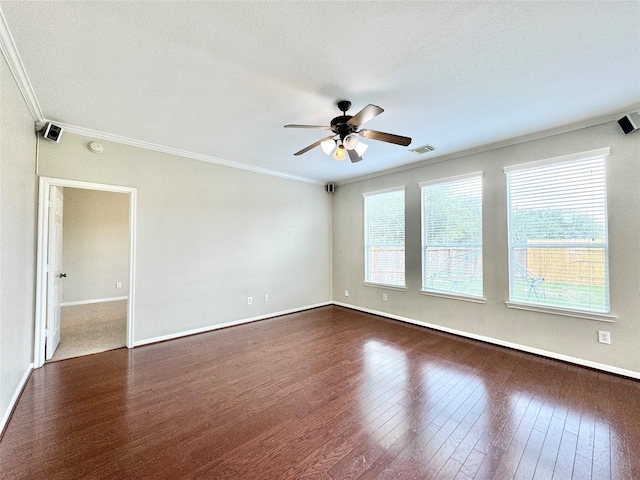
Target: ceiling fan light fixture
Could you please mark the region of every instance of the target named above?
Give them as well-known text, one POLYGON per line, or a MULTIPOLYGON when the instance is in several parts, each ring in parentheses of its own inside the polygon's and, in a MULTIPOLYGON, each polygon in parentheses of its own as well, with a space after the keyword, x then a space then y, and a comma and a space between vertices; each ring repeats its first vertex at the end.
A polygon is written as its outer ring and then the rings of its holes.
POLYGON ((351 133, 344 138, 343 143, 344 147, 348 150, 352 150, 357 147, 358 143, 358 139, 356 135, 352 133, 351 133))
POLYGON ((331 155, 331 154, 333 150, 336 146, 336 144, 335 140, 331 139, 326 139, 321 142, 320 145, 323 151, 326 155, 331 155))
POLYGON ((368 145, 361 142, 357 142, 359 143, 355 146, 355 150, 357 153, 361 158, 368 148, 368 145))
POLYGON ((411 144, 412 138, 368 129, 361 130, 360 126, 379 115, 385 110, 370 103, 353 116, 346 114, 352 104, 348 101, 342 100, 338 102, 338 108, 343 114, 332 119, 329 125, 313 125, 291 124, 285 125, 285 128, 297 128, 330 130, 332 135, 319 140, 295 153, 294 156, 299 156, 321 145, 324 153, 339 161, 345 160, 348 155, 352 163, 360 162, 368 146, 359 141, 357 135, 374 140, 404 146, 411 144))
POLYGON ((334 152, 332 156, 336 160, 341 161, 345 160, 346 156, 346 152, 344 147, 343 145, 339 145, 334 152))

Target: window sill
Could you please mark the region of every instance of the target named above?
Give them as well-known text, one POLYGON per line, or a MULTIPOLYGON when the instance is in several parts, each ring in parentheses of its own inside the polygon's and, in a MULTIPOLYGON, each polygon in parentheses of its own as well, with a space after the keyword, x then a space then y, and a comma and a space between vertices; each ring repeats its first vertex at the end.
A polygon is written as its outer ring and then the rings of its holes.
POLYGON ((381 288, 394 290, 401 291, 407 291, 407 287, 405 286, 392 285, 388 284, 379 283, 371 282, 366 282, 366 281, 362 283, 364 286, 381 288))
POLYGON ((565 309, 532 304, 508 301, 505 301, 505 305, 509 308, 558 315, 578 318, 609 323, 615 323, 617 317, 609 314, 588 312, 576 310, 565 309))
POLYGON ((482 304, 486 303, 486 298, 482 297, 478 297, 466 295, 449 293, 430 291, 424 290, 420 290, 420 294, 428 296, 432 296, 450 299, 482 304))

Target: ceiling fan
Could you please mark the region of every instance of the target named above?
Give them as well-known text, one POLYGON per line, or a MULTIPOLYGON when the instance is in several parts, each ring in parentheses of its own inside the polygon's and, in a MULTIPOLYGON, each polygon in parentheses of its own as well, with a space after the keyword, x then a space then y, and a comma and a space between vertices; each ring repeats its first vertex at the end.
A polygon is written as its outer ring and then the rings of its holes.
POLYGON ((353 116, 345 114, 351 106, 351 101, 343 100, 337 103, 338 108, 343 114, 332 119, 329 126, 322 126, 289 124, 283 127, 288 128, 306 128, 328 130, 333 131, 332 135, 318 141, 295 153, 295 156, 301 155, 318 146, 328 155, 332 155, 334 159, 341 161, 345 159, 347 154, 353 163, 361 161, 362 157, 368 146, 358 140, 357 135, 371 139, 404 146, 408 146, 411 142, 411 138, 368 129, 359 130, 360 126, 382 113, 383 109, 375 105, 369 104, 353 116))

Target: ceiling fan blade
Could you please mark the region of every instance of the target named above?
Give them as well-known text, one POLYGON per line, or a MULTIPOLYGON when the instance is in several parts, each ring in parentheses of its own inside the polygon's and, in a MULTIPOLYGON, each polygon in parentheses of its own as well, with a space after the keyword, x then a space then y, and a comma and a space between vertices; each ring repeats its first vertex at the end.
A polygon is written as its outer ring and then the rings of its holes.
POLYGON ((334 135, 327 137, 323 138, 312 144, 295 153, 294 156, 298 156, 303 154, 312 149, 320 145, 324 140, 331 139, 335 136, 334 135))
POLYGON ((331 130, 331 126, 323 126, 307 125, 289 124, 284 126, 284 128, 299 128, 316 129, 331 130))
POLYGON ((411 138, 383 132, 371 130, 361 130, 359 133, 360 135, 370 139, 391 143, 403 146, 407 146, 411 143, 412 139, 411 138))
POLYGON ((356 127, 361 125, 367 122, 380 114, 384 111, 381 107, 375 105, 369 104, 361 110, 347 122, 348 124, 356 127))
POLYGON ((351 162, 354 163, 358 162, 362 160, 362 157, 354 150, 347 150, 348 153, 350 158, 351 162))

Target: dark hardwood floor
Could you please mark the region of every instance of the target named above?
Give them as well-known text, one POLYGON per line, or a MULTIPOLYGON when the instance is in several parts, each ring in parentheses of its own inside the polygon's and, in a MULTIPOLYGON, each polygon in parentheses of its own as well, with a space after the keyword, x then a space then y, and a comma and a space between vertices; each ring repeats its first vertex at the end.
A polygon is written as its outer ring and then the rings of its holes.
POLYGON ((393 479, 587 478, 620 479, 640 478, 640 382, 384 319, 338 307, 323 308, 130 350, 122 349, 49 364, 33 372, 0 444, 0 479, 112 478, 393 479))

